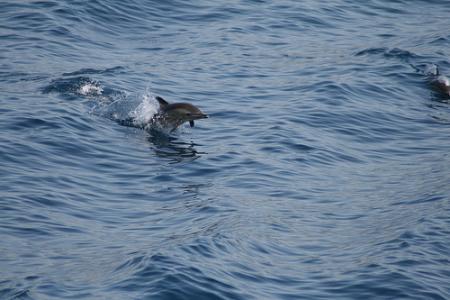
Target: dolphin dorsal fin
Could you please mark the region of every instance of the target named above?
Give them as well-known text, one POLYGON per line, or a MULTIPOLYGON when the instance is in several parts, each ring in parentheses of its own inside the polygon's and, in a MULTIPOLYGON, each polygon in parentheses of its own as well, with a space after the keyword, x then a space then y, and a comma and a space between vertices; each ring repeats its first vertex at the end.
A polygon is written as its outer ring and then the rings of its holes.
POLYGON ((169 103, 161 97, 160 96, 156 96, 155 98, 158 102, 161 108, 164 108, 169 105, 169 103))

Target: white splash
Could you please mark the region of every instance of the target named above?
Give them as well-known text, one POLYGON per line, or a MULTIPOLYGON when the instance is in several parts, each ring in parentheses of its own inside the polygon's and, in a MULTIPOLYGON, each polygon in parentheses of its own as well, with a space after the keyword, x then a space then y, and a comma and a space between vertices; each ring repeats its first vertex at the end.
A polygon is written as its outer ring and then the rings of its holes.
POLYGON ((128 116, 133 119, 134 124, 139 127, 144 127, 151 122, 152 118, 158 112, 159 106, 152 93, 147 90, 142 96, 142 100, 136 108, 130 112, 128 116))
POLYGON ((85 83, 81 86, 80 87, 78 92, 83 95, 86 96, 93 96, 102 95, 103 89, 98 83, 94 82, 87 82, 89 83, 85 83))
POLYGON ((425 67, 424 74, 427 75, 434 75, 434 76, 438 75, 438 69, 437 65, 433 64, 427 64, 425 67))

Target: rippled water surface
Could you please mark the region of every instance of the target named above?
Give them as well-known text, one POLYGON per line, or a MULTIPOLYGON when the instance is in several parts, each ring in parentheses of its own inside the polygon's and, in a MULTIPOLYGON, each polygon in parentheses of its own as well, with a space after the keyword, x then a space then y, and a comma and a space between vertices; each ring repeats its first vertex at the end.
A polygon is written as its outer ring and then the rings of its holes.
POLYGON ((437 74, 450 77, 450 4, 446 1, 337 0, 333 1, 180 1, 106 0, 84 1, 3 1, 0 7, 0 299, 450 299, 450 95, 436 85, 437 74), (122 125, 128 117, 145 125, 157 111, 156 94, 172 102, 191 102, 210 116, 192 128, 186 124, 170 135, 122 125))

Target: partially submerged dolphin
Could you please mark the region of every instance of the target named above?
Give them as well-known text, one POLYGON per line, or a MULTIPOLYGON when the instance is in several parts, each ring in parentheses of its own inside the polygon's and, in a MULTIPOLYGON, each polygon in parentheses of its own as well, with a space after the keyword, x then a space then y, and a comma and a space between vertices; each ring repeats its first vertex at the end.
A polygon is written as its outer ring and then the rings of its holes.
POLYGON ((440 74, 438 66, 434 64, 426 65, 425 74, 430 77, 430 82, 434 89, 440 93, 444 94, 445 96, 450 97, 450 80, 444 75, 440 74))
POLYGON ((431 81, 431 82, 436 89, 441 93, 445 94, 448 97, 450 97, 450 81, 446 76, 442 75, 439 75, 435 78, 431 81))
POLYGON ((156 122, 160 127, 170 129, 170 132, 172 132, 185 122, 189 122, 190 126, 194 128, 194 121, 200 119, 208 118, 209 117, 200 110, 200 109, 193 105, 188 103, 174 103, 170 104, 160 96, 156 96, 155 98, 158 102, 160 107, 158 113, 152 118, 152 122, 156 122))

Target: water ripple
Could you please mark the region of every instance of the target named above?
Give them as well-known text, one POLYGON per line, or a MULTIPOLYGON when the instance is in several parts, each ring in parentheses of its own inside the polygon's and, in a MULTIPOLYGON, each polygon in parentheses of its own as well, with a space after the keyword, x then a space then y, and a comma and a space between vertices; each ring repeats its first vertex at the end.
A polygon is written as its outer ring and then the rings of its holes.
POLYGON ((449 299, 449 226, 450 104, 444 87, 439 86, 438 76, 450 77, 449 6, 440 1, 335 0, 330 2, 245 0, 228 2, 144 1, 16 1, 8 0, 0 2, 0 239, 0 299, 144 299, 389 299, 449 299), (194 103, 211 118, 169 134, 127 126, 130 117, 145 124, 158 109, 156 94, 176 102, 194 103))

